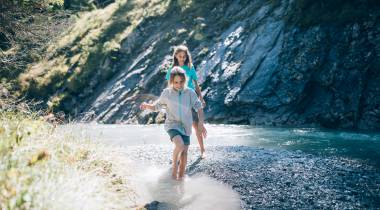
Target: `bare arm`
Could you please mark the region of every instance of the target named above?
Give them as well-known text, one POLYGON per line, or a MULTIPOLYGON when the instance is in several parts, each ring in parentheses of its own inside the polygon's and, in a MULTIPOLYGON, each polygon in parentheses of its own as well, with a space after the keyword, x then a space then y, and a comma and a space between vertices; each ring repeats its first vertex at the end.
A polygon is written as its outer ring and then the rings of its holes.
POLYGON ((195 85, 195 90, 198 95, 199 98, 202 103, 202 106, 205 107, 206 105, 205 101, 204 100, 202 95, 201 88, 196 80, 193 80, 193 81, 195 85))
POLYGON ((155 105, 153 104, 151 104, 144 102, 140 105, 140 109, 142 110, 146 110, 148 109, 154 111, 155 111, 155 105))
POLYGON ((198 111, 198 117, 199 119, 198 128, 201 132, 203 137, 206 138, 207 136, 207 131, 205 127, 204 126, 204 113, 202 108, 199 108, 198 111))
POLYGON ((152 103, 148 103, 144 102, 140 104, 140 108, 141 110, 145 110, 149 109, 150 110, 155 111, 159 110, 162 105, 165 104, 166 98, 166 93, 167 93, 166 89, 164 89, 160 96, 156 101, 152 103))

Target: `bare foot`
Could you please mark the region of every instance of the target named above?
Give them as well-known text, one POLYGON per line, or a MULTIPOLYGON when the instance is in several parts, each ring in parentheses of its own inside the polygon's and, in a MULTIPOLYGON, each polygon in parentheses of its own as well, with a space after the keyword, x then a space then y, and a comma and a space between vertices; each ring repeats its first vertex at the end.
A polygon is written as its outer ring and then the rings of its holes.
POLYGON ((172 178, 173 180, 177 180, 177 174, 172 174, 172 178))
POLYGON ((184 179, 183 175, 182 177, 179 177, 175 180, 179 181, 183 181, 184 179))
POLYGON ((205 151, 203 151, 202 153, 201 151, 201 156, 199 156, 203 159, 207 158, 206 157, 205 151))

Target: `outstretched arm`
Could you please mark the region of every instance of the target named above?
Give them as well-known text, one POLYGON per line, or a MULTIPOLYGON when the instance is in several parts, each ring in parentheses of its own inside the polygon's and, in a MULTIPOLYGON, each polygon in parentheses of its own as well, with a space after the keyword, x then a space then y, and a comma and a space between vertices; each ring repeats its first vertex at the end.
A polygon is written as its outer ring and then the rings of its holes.
POLYGON ((167 103, 166 102, 167 89, 164 89, 160 96, 156 101, 152 103, 148 103, 144 102, 140 105, 140 109, 142 110, 146 110, 148 109, 154 111, 158 110, 167 103))
POLYGON ((142 110, 146 110, 148 109, 154 111, 155 111, 155 105, 153 104, 151 104, 144 102, 140 105, 140 109, 142 110))

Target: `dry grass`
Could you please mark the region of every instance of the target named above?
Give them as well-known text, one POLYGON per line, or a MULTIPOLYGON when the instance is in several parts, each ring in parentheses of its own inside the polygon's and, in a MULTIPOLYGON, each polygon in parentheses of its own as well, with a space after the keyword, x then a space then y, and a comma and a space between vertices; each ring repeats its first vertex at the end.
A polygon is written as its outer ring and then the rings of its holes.
POLYGON ((47 47, 46 56, 39 61, 29 66, 27 70, 18 77, 22 93, 26 93, 31 97, 40 98, 46 100, 48 104, 54 104, 50 110, 58 109, 63 100, 70 101, 70 97, 76 97, 84 92, 91 94, 94 88, 102 81, 106 81, 114 72, 111 65, 104 65, 104 63, 110 63, 109 60, 113 61, 119 59, 112 56, 112 52, 118 52, 121 48, 120 43, 133 32, 140 23, 146 18, 153 16, 161 15, 166 11, 170 1, 162 1, 158 0, 150 1, 132 1, 120 0, 102 9, 79 13, 74 24, 64 32, 60 38, 47 47), (57 97, 62 92, 66 93, 57 97))
POLYGON ((134 188, 128 179, 133 173, 133 168, 120 150, 92 142, 87 139, 79 139, 62 132, 58 132, 50 125, 38 118, 12 112, 1 112, 0 117, 0 158, 1 162, 0 169, 0 209, 126 209, 135 208, 138 201, 134 188))

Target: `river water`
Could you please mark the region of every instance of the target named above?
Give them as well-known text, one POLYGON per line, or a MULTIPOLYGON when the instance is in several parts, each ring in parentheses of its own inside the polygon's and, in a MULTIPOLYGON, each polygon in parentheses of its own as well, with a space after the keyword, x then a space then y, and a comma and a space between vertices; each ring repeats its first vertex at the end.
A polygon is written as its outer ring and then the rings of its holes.
POLYGON ((154 201, 150 209, 259 209, 272 208, 311 209, 318 208, 341 209, 380 209, 380 133, 371 133, 316 129, 312 128, 265 128, 248 126, 226 125, 207 125, 208 137, 205 141, 207 155, 205 159, 199 159, 199 150, 195 136, 192 136, 187 171, 188 175, 183 183, 170 180, 169 175, 172 146, 162 125, 113 125, 91 124, 72 124, 61 127, 65 130, 69 129, 75 134, 83 135, 106 144, 121 146, 127 153, 130 159, 136 161, 143 167, 140 174, 136 174, 136 178, 146 189, 146 198, 147 202, 154 201))

